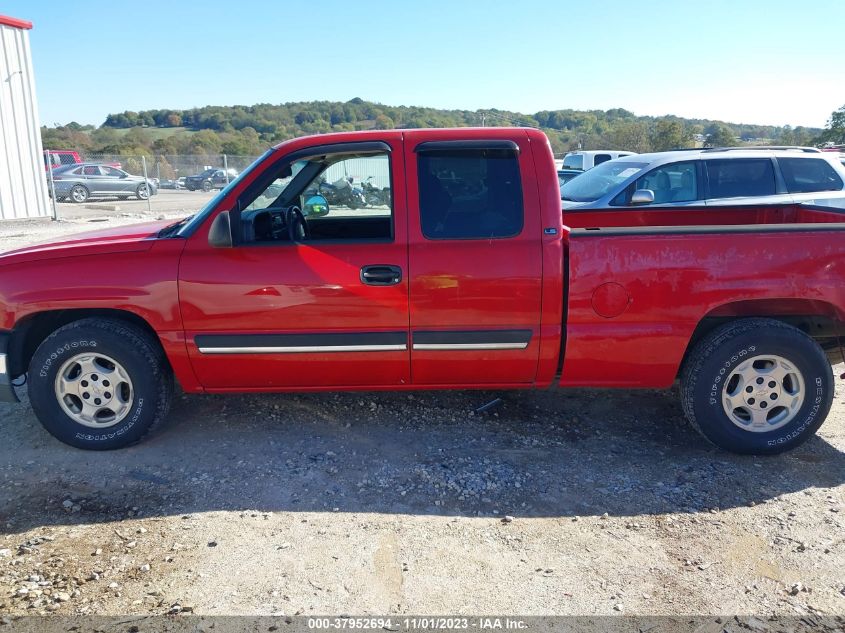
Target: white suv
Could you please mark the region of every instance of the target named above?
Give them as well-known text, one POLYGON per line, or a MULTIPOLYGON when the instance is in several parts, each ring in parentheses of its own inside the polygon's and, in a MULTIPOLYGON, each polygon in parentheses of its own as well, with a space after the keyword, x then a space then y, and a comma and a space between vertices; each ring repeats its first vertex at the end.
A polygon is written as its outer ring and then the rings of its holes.
POLYGON ((603 163, 620 157, 634 155, 635 152, 610 150, 600 150, 580 151, 567 152, 563 160, 561 169, 572 169, 585 171, 593 168, 603 163))

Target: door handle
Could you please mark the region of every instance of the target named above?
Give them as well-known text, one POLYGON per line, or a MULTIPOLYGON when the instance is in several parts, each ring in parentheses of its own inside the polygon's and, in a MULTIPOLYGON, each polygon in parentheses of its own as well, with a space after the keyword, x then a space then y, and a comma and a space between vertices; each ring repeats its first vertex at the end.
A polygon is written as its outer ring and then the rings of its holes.
POLYGON ((368 265, 362 267, 360 273, 360 279, 363 284, 379 286, 387 286, 399 284, 402 280, 402 271, 400 267, 392 265, 368 265))

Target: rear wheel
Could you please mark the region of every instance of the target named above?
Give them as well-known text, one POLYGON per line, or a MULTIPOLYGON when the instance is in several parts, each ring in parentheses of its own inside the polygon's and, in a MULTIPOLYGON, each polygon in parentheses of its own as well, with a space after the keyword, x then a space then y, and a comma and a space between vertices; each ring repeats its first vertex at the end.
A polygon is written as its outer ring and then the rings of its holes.
POLYGON ((89 198, 90 194, 88 190, 85 186, 81 185, 74 185, 70 192, 70 196, 69 197, 72 202, 79 203, 83 203, 89 198))
POLYGON ((831 406, 834 392, 832 368, 823 350, 811 337, 793 326, 771 319, 742 319, 716 329, 696 345, 685 364, 681 379, 682 404, 687 418, 702 435, 721 448, 742 454, 775 454, 794 448, 810 438, 823 423, 831 406))
POLYGON ((74 447, 93 450, 107 450, 125 447, 140 440, 166 415, 173 392, 172 374, 161 349, 149 335, 138 328, 120 321, 105 319, 85 319, 64 326, 52 334, 39 346, 30 363, 28 379, 30 400, 37 417, 47 431, 60 440, 74 447))

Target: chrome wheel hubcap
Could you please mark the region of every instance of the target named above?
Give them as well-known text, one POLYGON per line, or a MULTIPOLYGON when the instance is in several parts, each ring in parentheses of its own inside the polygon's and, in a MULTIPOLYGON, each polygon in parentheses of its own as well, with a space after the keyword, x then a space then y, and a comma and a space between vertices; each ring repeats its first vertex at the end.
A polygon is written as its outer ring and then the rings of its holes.
POLYGON ((75 188, 72 193, 73 197, 76 202, 83 202, 85 199, 85 193, 82 189, 76 188, 75 188))
POLYGON ((140 187, 139 190, 139 195, 142 199, 146 199, 148 196, 148 189, 145 187, 140 187))
POLYGON ((55 391, 57 399, 64 412, 76 422, 87 427, 102 429, 116 425, 128 415, 132 405, 134 394, 132 382, 127 371, 115 360, 102 354, 85 353, 77 355, 64 363, 58 372, 55 382, 55 391))
POLYGON ((725 384, 723 391, 723 406, 726 413, 733 423, 744 430, 754 432, 767 432, 780 428, 794 419, 804 402, 806 391, 803 376, 794 364, 785 358, 774 355, 760 355, 748 359, 734 369, 725 384))

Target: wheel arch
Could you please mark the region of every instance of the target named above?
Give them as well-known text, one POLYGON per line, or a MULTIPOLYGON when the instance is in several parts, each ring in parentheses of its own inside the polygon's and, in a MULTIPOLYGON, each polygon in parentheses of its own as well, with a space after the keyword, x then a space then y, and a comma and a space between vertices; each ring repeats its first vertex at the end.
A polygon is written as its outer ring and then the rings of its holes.
POLYGON ((19 376, 25 373, 38 346, 53 332, 64 325, 88 318, 102 318, 120 321, 133 325, 150 335, 161 350, 171 370, 173 369, 159 337, 153 327, 142 317, 132 312, 119 309, 110 309, 93 308, 89 309, 67 309, 38 312, 27 316, 17 323, 11 334, 9 345, 9 368, 11 376, 19 376))
POLYGON ((806 333, 820 344, 827 354, 832 364, 843 362, 843 346, 845 346, 845 313, 831 302, 809 299, 788 298, 790 299, 765 299, 743 300, 726 303, 713 308, 700 319, 687 345, 678 373, 679 376, 692 351, 700 340, 716 328, 729 322, 747 318, 767 318, 786 323, 806 333))

